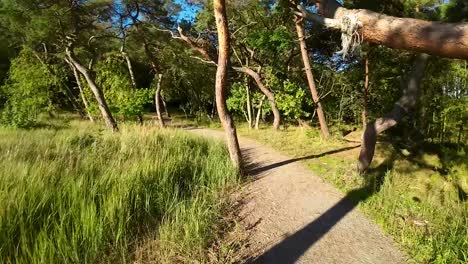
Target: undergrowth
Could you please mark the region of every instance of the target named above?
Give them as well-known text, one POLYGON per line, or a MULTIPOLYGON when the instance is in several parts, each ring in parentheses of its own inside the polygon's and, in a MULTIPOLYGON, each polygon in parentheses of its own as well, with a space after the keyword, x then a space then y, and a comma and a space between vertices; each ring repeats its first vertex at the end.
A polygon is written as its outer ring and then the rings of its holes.
POLYGON ((84 122, 73 122, 67 126, 38 128, 32 130, 0 129, 0 259, 5 263, 94 263, 107 262, 126 263, 130 262, 161 263, 205 263, 211 261, 208 251, 213 242, 220 239, 220 230, 224 228, 223 215, 229 204, 227 192, 239 185, 239 175, 231 165, 224 146, 183 132, 169 129, 162 131, 149 126, 121 125, 121 132, 113 134, 84 122))

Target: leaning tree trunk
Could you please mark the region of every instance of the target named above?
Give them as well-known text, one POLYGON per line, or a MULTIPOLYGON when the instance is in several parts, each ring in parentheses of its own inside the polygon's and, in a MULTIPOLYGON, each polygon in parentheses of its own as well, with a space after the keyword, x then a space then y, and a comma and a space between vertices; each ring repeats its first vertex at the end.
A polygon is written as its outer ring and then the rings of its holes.
POLYGON ((388 47, 407 50, 415 52, 421 52, 446 57, 464 59, 468 59, 468 23, 443 23, 410 18, 401 18, 389 16, 363 9, 348 9, 344 8, 335 0, 315 0, 320 14, 327 18, 322 17, 314 13, 307 11, 303 6, 298 6, 302 17, 323 24, 327 27, 341 30, 341 19, 346 16, 355 16, 361 24, 360 33, 364 41, 371 43, 384 45, 388 47))
POLYGON ((157 74, 157 83, 155 93, 155 104, 157 116, 157 118, 159 122, 160 127, 163 128, 165 127, 164 119, 163 118, 161 108, 161 90, 162 74, 157 74))
POLYGON ((242 170, 242 158, 237 136, 236 129, 232 119, 228 111, 226 103, 226 90, 228 74, 228 67, 230 55, 230 40, 228 24, 225 6, 225 0, 214 0, 213 2, 214 12, 218 34, 219 51, 216 76, 216 82, 215 89, 217 110, 221 122, 225 131, 227 144, 231 160, 238 169, 242 170))
POLYGON ((80 78, 76 68, 70 62, 70 67, 72 68, 73 72, 77 85, 79 89, 80 95, 83 102, 83 104, 89 120, 94 123, 94 119, 91 114, 89 110, 89 105, 85 95, 84 92, 83 86, 81 84, 80 78))
POLYGON ((301 51, 302 58, 304 66, 306 73, 308 83, 312 96, 312 98, 316 106, 316 109, 319 121, 322 134, 325 138, 329 137, 329 131, 326 120, 323 108, 320 101, 316 88, 315 83, 312 72, 306 45, 304 33, 304 29, 302 23, 302 19, 296 16, 295 24, 301 51))
POLYGON ((131 80, 133 88, 137 88, 136 80, 135 78, 133 69, 132 64, 130 58, 126 52, 122 49, 121 53, 125 60, 126 60, 127 66, 131 80))
POLYGON ((273 115, 274 116, 273 127, 275 130, 279 129, 281 119, 279 110, 276 104, 275 96, 274 95, 264 84, 259 74, 251 69, 247 67, 243 66, 245 67, 233 67, 234 71, 242 72, 252 77, 255 81, 258 87, 261 91, 268 99, 269 102, 272 109, 273 115))
POLYGON ((97 102, 103 118, 106 124, 112 131, 117 132, 118 128, 117 124, 110 111, 106 101, 104 95, 101 90, 97 85, 95 81, 94 77, 91 72, 78 61, 75 57, 72 51, 67 47, 66 52, 68 58, 73 65, 85 78, 88 84, 94 95, 97 102))
POLYGON ((367 117, 368 99, 368 95, 369 77, 369 67, 368 63, 369 61, 367 57, 366 56, 365 63, 365 80, 363 92, 363 107, 362 116, 363 128, 365 128, 367 123, 367 117))
POLYGON ((418 97, 418 90, 424 71, 425 66, 429 55, 425 54, 420 54, 414 64, 413 69, 409 77, 407 85, 403 91, 403 95, 395 104, 393 110, 382 118, 378 118, 376 121, 367 125, 362 138, 361 150, 359 155, 358 166, 359 173, 367 170, 372 161, 374 155, 377 136, 384 131, 396 125, 406 115, 410 112, 413 111, 416 106, 418 97))

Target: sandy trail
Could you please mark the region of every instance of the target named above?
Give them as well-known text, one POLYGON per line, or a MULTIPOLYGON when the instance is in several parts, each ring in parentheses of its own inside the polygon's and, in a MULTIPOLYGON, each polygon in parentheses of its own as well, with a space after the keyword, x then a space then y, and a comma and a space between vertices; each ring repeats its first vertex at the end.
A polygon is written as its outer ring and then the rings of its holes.
MULTIPOLYGON (((407 256, 398 250, 391 238, 385 235, 378 226, 359 211, 355 203, 351 202, 344 194, 303 166, 298 160, 287 157, 270 148, 266 147, 255 141, 240 137, 240 143, 249 174, 256 179, 247 185, 246 192, 246 202, 240 214, 244 226, 252 231, 249 250, 254 263, 276 263, 280 264, 297 263, 367 263, 371 264, 384 263, 406 263, 407 256)), ((190 131, 210 138, 223 139, 225 133, 207 129, 190 129, 190 131)))

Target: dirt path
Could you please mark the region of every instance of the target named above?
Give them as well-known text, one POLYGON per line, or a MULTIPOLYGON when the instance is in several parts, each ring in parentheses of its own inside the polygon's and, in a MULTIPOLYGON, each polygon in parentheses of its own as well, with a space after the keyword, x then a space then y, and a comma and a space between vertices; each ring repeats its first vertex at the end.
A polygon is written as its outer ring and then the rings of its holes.
MULTIPOLYGON (((276 263, 280 264, 299 263, 367 263, 371 264, 384 263, 405 263, 406 256, 396 248, 391 238, 383 234, 379 227, 368 219, 357 209, 356 204, 349 201, 344 194, 311 172, 298 162, 252 140, 240 138, 242 151, 248 165, 249 174, 257 179, 246 187, 247 198, 246 203, 241 212, 241 216, 243 223, 252 233, 249 250, 253 256, 253 263, 276 263)), ((193 129, 189 131, 209 137, 221 139, 225 136, 222 132, 205 129, 193 129)))

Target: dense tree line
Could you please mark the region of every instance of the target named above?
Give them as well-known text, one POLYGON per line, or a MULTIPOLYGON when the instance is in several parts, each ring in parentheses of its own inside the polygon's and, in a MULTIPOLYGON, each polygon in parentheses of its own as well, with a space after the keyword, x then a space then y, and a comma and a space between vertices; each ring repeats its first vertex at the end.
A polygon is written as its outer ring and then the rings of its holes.
POLYGON ((159 126, 164 127, 169 111, 181 111, 187 115, 212 119, 217 112, 226 131, 232 160, 240 167, 241 160, 234 122, 244 120, 252 127, 258 128, 261 120, 276 129, 289 124, 320 127, 323 136, 339 135, 364 126, 364 139, 360 157, 360 170, 365 171, 371 161, 377 135, 399 123, 390 133, 402 135, 415 144, 425 141, 444 143, 466 143, 464 123, 467 119, 468 43, 468 2, 457 0, 446 1, 436 0, 387 1, 347 0, 341 4, 333 0, 307 1, 237 0, 233 1, 97 0, 0 0, 0 95, 1 125, 23 127, 34 126, 40 113, 53 114, 59 110, 73 111, 92 121, 103 120, 110 129, 118 132, 118 121, 132 119, 141 122, 145 113, 155 111, 159 126))

